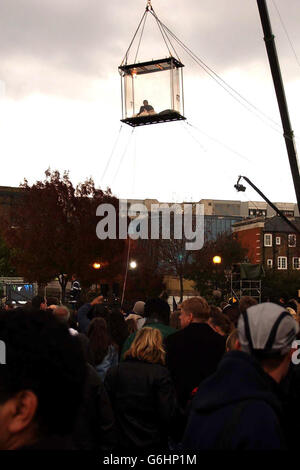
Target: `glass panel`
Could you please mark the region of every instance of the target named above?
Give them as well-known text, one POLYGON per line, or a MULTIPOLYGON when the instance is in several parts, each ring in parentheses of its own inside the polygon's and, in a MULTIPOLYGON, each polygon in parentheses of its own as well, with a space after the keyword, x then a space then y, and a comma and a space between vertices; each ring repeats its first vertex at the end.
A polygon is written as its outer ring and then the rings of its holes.
POLYGON ((125 99, 124 108, 125 106, 124 113, 126 118, 128 117, 132 117, 135 111, 134 95, 134 91, 133 84, 134 78, 130 75, 125 75, 124 79, 124 91, 125 99))
POLYGON ((175 67, 165 70, 160 66, 161 70, 157 71, 157 65, 155 71, 146 73, 139 73, 138 64, 136 64, 136 68, 132 68, 122 72, 123 90, 123 118, 130 118, 135 117, 143 112, 142 116, 150 114, 156 114, 171 110, 183 114, 182 70, 175 67), (154 108, 145 109, 145 105, 154 108), (144 104, 145 99, 148 102, 144 104))

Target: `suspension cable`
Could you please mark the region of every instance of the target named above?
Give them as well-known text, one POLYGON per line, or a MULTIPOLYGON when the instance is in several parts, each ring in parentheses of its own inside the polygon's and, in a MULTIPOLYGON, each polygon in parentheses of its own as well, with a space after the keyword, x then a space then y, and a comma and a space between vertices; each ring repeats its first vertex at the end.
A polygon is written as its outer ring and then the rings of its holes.
MULTIPOLYGON (((156 13, 153 8, 152 8, 150 12, 154 17, 157 23, 163 38, 166 38, 165 42, 166 44, 166 40, 169 42, 170 46, 173 50, 178 60, 180 61, 179 55, 178 54, 172 42, 171 41, 169 36, 165 29, 163 24, 159 19, 156 13)), ((172 56, 170 49, 167 44, 165 45, 167 46, 170 56, 172 56)))
MULTIPOLYGON (((157 19, 160 23, 164 30, 168 32, 171 36, 185 51, 211 78, 215 81, 231 96, 249 111, 253 113, 253 109, 254 110, 261 115, 255 115, 261 119, 263 117, 277 126, 281 128, 280 124, 266 114, 248 100, 230 85, 212 69, 200 58, 187 47, 167 26, 157 17, 157 19)), ((271 127, 275 130, 281 133, 279 129, 275 129, 272 125, 271 127)))
POLYGON ((144 31, 146 21, 147 17, 147 14, 145 14, 144 17, 144 21, 141 32, 138 45, 134 61, 135 64, 137 59, 137 58, 140 47, 141 41, 144 31))
POLYGON ((126 145, 123 153, 120 160, 116 171, 114 176, 112 180, 112 184, 113 184, 118 174, 122 163, 124 159, 126 152, 127 154, 128 147, 129 147, 132 136, 135 129, 134 127, 133 127, 126 145))
POLYGON ((128 54, 131 47, 136 37, 142 23, 145 16, 148 12, 148 11, 147 7, 143 14, 136 31, 135 32, 133 37, 127 50, 123 59, 121 63, 121 67, 125 62, 125 66, 127 64, 128 54))
POLYGON ((121 131, 123 127, 123 124, 121 124, 118 134, 112 149, 111 153, 104 170, 101 179, 101 181, 103 181, 107 171, 112 159, 114 153, 118 142, 120 137, 121 131))

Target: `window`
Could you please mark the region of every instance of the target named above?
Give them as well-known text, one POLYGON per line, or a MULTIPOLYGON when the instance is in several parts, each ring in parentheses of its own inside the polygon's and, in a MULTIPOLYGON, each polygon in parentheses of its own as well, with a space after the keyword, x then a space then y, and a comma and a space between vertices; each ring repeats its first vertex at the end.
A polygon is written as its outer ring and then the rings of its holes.
POLYGON ((249 212, 249 216, 259 217, 262 216, 266 216, 267 212, 267 211, 263 209, 259 210, 261 209, 249 209, 248 214, 249 212))
POLYGON ((282 213, 287 217, 294 217, 294 211, 290 210, 283 210, 282 213))
POLYGON ((278 256, 277 262, 277 266, 279 270, 283 270, 287 269, 287 257, 281 256, 279 258, 278 256))
POLYGON ((288 246, 291 247, 296 247, 296 235, 292 234, 289 234, 288 237, 288 246))
POLYGON ((264 246, 272 246, 272 234, 265 234, 264 237, 264 246))
POLYGON ((293 261, 292 259, 293 265, 293 269, 295 269, 299 270, 300 268, 300 258, 298 257, 293 257, 293 261))
POLYGON ((268 268, 272 268, 273 266, 273 260, 271 259, 267 259, 267 266, 268 268))
POLYGON ((281 237, 276 237, 276 245, 280 245, 281 243, 281 237))

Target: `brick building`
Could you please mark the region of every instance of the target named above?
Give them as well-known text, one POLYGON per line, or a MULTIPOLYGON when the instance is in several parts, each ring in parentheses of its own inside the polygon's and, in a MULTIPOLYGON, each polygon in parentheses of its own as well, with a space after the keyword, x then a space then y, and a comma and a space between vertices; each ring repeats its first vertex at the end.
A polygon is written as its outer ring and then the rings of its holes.
MULTIPOLYGON (((272 269, 280 271, 295 270, 300 270, 300 235, 295 232, 287 223, 278 216, 276 216, 266 219, 262 217, 254 219, 250 219, 236 223, 233 227, 233 232, 236 233, 238 239, 241 243, 248 251, 248 258, 251 263, 257 264, 261 264, 267 269, 272 269)), ((300 229, 300 218, 295 218, 291 221, 300 229)))

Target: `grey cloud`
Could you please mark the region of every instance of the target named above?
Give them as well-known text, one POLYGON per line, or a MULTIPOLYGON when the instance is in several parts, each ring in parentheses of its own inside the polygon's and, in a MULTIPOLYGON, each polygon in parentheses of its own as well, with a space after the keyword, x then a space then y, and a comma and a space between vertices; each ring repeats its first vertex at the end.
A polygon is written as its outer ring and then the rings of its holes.
MULTIPOLYGON (((147 1, 127 0, 88 0, 2 0, 0 11, 0 78, 6 82, 8 93, 16 97, 37 91, 71 96, 81 94, 85 96, 84 90, 88 88, 90 80, 105 78, 108 74, 115 73, 141 17, 147 1)), ((169 0, 161 2, 153 0, 153 5, 159 17, 196 53, 221 74, 224 69, 251 62, 266 61, 265 49, 256 2, 252 0, 169 0)), ((300 36, 298 25, 299 5, 297 0, 289 0, 287 7, 286 0, 276 0, 296 47, 300 50, 300 36)), ((283 63, 290 75, 298 71, 292 65, 293 58, 275 12, 269 5, 274 23, 278 28, 283 63)), ((148 54, 153 50, 152 56, 159 52, 158 43, 149 39, 144 50, 148 54)))

